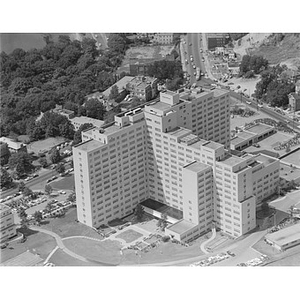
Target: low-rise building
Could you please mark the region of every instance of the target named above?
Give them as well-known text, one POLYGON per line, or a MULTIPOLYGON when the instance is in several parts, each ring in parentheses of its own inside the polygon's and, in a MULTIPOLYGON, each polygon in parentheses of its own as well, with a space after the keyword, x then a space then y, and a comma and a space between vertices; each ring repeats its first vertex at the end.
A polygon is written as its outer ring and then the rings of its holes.
POLYGON ((85 124, 86 123, 90 123, 94 126, 97 127, 101 127, 104 123, 104 121, 88 117, 82 116, 80 117, 75 117, 71 119, 70 120, 72 124, 74 127, 75 131, 77 131, 81 125, 85 124))
POLYGON ((7 241, 7 240, 16 235, 16 226, 14 222, 14 218, 12 213, 11 208, 6 205, 2 203, 0 203, 0 241, 3 242, 7 241))
POLYGON ((153 38, 153 42, 157 44, 161 44, 166 45, 173 44, 174 38, 174 34, 172 33, 155 33, 153 38))
POLYGON ((131 94, 132 96, 136 96, 141 99, 147 101, 148 101, 154 98, 157 94, 157 84, 158 80, 155 78, 147 76, 137 76, 129 82, 127 83, 126 88, 131 94))
POLYGON ((276 232, 268 234, 265 237, 267 241, 280 251, 284 251, 288 249, 296 246, 300 244, 300 223, 293 225, 282 229, 276 232))
POLYGON ((13 139, 6 137, 1 137, 0 140, 0 142, 6 143, 7 144, 10 151, 14 153, 16 152, 23 151, 27 151, 27 149, 26 145, 20 142, 14 141, 13 139))
POLYGON ((264 124, 257 123, 257 124, 245 127, 243 131, 235 133, 235 135, 230 142, 232 151, 233 150, 238 150, 240 151, 266 138, 275 133, 276 133, 276 131, 274 127, 264 124))

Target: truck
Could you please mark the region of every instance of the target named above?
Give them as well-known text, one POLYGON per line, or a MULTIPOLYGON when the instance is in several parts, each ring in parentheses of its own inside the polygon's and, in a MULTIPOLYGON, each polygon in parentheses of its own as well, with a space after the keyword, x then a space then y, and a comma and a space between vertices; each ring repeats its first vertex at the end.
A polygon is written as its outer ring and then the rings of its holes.
POLYGON ((200 68, 198 66, 196 69, 196 80, 200 80, 201 76, 200 68))

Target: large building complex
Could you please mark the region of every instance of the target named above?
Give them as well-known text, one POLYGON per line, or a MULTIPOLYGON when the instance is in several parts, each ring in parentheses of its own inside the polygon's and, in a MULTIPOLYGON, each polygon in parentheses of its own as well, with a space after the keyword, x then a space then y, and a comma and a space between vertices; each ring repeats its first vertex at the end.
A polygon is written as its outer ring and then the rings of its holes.
POLYGON ((3 242, 16 235, 16 226, 14 222, 14 218, 12 212, 11 213, 11 208, 4 204, 0 204, 0 241, 3 242))
POLYGON ((275 191, 279 178, 279 160, 263 155, 247 155, 240 157, 230 154, 230 116, 228 91, 220 90, 203 90, 199 88, 177 92, 166 91, 160 94, 160 99, 148 103, 142 107, 117 115, 114 123, 92 128, 82 132, 82 143, 73 148, 78 221, 95 228, 116 218, 121 218, 131 213, 138 203, 160 202, 173 209, 173 216, 168 220, 172 223, 165 232, 182 241, 188 241, 208 231, 214 225, 234 237, 240 236, 256 227, 256 206, 266 197, 275 191))

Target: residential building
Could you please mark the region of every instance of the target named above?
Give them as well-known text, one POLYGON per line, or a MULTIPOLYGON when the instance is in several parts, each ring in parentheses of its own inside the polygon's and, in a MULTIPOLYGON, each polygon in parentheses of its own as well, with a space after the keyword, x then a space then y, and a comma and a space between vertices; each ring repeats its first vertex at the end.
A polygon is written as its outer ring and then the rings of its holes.
POLYGON ((86 123, 90 123, 94 125, 93 126, 97 127, 101 127, 104 123, 104 122, 105 121, 83 116, 79 117, 75 117, 71 119, 70 120, 72 124, 74 127, 75 131, 77 131, 81 125, 82 125, 86 123))
POLYGON ((62 108, 62 105, 56 105, 56 107, 51 111, 58 114, 59 114, 68 118, 69 119, 74 117, 75 115, 74 111, 62 108))
POLYGON ((155 33, 153 38, 153 42, 159 44, 167 45, 169 44, 173 44, 174 38, 174 34, 172 33, 155 33))
POLYGON ((2 203, 0 203, 0 241, 3 242, 7 241, 10 238, 16 235, 16 226, 14 223, 14 219, 13 215, 11 211, 11 208, 6 205, 2 203))
POLYGON ((135 78, 132 76, 124 76, 124 77, 117 81, 117 82, 107 89, 102 93, 104 97, 105 98, 109 98, 110 93, 113 86, 117 86, 119 94, 126 93, 126 87, 128 83, 129 82, 133 80, 135 78))
POLYGON ((234 237, 241 236, 256 227, 256 208, 258 201, 270 194, 277 185, 279 164, 278 160, 262 155, 249 155, 238 157, 230 154, 230 116, 228 91, 218 90, 191 89, 180 92, 167 91, 160 94, 160 99, 149 102, 143 106, 115 116, 115 122, 98 128, 94 127, 82 132, 82 143, 74 147, 73 151, 78 221, 95 228, 116 218, 121 218, 131 213, 138 203, 144 205, 146 210, 159 216, 162 212, 166 212, 170 223, 165 232, 182 241, 189 241, 203 234, 214 225, 234 237), (268 189, 260 189, 261 179, 268 189), (256 187, 255 194, 252 187, 256 187))
POLYGON ((226 45, 229 41, 230 40, 230 36, 226 33, 209 33, 205 36, 207 36, 208 50, 213 50, 217 47, 222 47, 226 45))
POLYGON ((126 90, 130 92, 132 96, 136 96, 139 98, 143 100, 148 101, 156 97, 157 93, 157 84, 158 80, 156 78, 145 76, 138 76, 136 77, 126 84, 126 90))
POLYGON ((295 92, 291 93, 288 95, 289 99, 289 105, 291 109, 291 111, 295 112, 300 110, 300 80, 296 82, 295 87, 295 92))
POLYGON ((0 142, 5 143, 7 144, 10 151, 14 153, 16 152, 23 151, 27 151, 27 149, 26 145, 20 142, 14 141, 13 139, 6 137, 0 137, 0 142))

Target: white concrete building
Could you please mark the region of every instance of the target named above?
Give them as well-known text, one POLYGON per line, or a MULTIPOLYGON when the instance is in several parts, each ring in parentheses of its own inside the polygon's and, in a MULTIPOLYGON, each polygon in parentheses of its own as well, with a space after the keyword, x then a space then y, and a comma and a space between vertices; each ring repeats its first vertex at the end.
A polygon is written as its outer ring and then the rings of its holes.
POLYGON ((255 156, 239 157, 231 155, 228 150, 230 145, 230 116, 228 92, 220 90, 206 91, 196 89, 177 93, 168 91, 160 94, 160 100, 148 103, 143 107, 117 115, 113 124, 106 125, 99 129, 95 127, 82 132, 82 143, 73 148, 78 220, 91 227, 97 227, 116 218, 121 218, 131 213, 138 203, 151 199, 167 205, 173 209, 173 215, 171 224, 165 232, 182 241, 188 241, 208 231, 214 224, 234 237, 240 236, 256 227, 256 197, 253 192, 254 172, 261 165, 268 174, 275 165, 257 161, 255 156))
POLYGON ((0 204, 0 241, 3 242, 7 241, 10 238, 16 235, 16 226, 14 222, 14 218, 12 213, 10 207, 4 204, 0 204))

